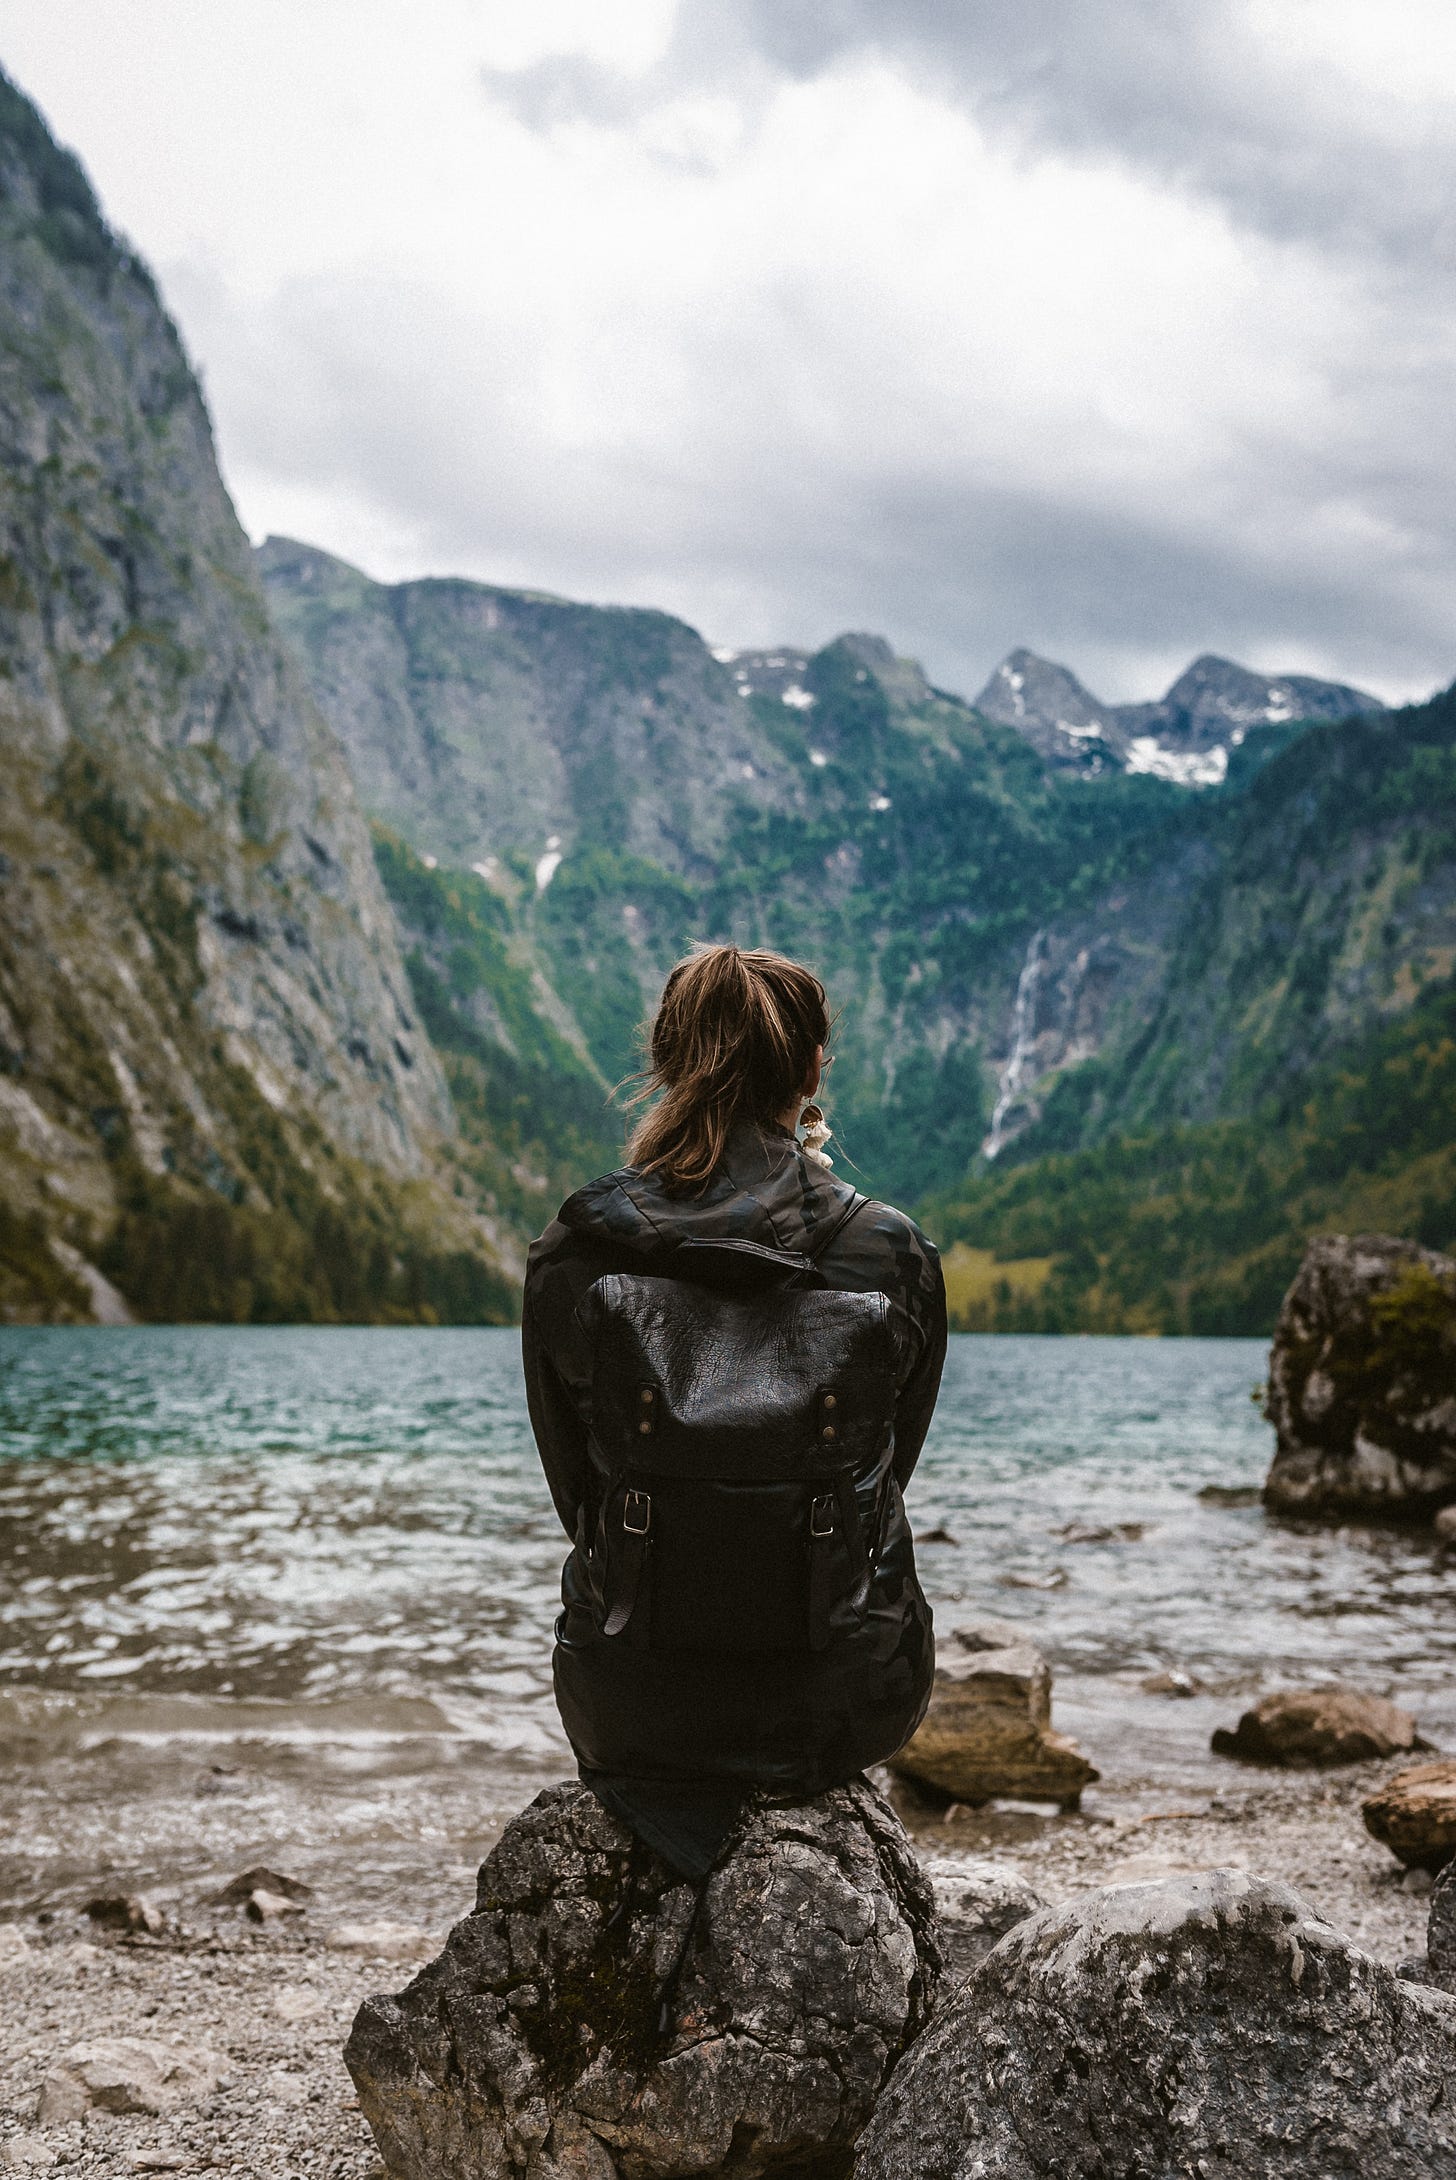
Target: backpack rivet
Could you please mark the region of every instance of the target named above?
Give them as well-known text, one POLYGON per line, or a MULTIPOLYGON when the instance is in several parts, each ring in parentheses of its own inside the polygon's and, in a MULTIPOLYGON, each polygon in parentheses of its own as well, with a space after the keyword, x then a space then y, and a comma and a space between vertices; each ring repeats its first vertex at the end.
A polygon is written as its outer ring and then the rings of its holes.
POLYGON ((649 1435, 652 1430, 652 1425, 649 1419, 644 1419, 639 1425, 639 1433, 643 1435, 649 1435))
POLYGON ((837 1404, 836 1397, 833 1393, 826 1393, 824 1396, 824 1406, 826 1410, 835 1408, 837 1404))
POLYGON ((826 1425, 823 1429, 821 1435, 825 1441, 833 1441, 837 1435, 834 1426, 830 1425, 826 1425))

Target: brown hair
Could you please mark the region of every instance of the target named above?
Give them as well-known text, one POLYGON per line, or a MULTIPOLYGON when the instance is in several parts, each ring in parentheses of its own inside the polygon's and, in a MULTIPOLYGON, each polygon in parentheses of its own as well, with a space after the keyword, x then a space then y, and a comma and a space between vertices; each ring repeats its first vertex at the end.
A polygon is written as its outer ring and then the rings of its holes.
POLYGON ((672 1190, 690 1190, 704 1185, 720 1163, 730 1129, 742 1118, 764 1123, 778 1120, 802 1090, 818 1047, 828 1042, 831 1026, 825 987, 811 971, 773 952, 726 945, 701 945, 670 971, 650 1033, 649 1062, 633 1101, 658 1100, 634 1127, 627 1149, 628 1161, 641 1170, 657 1172, 672 1190))

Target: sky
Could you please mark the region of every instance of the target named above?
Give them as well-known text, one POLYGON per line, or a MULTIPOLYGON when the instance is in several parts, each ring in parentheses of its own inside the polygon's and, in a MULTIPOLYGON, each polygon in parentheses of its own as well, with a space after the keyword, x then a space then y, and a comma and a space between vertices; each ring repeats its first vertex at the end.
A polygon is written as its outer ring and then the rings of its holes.
POLYGON ((881 632, 945 686, 971 695, 1016 644, 1067 663, 1109 701, 1157 695, 1197 651, 1348 680, 1390 699, 1424 695, 1456 675, 1456 7, 1448 0, 227 0, 0 0, 0 60, 85 162, 109 215, 151 263, 205 382, 225 474, 247 529, 303 537, 387 580, 442 573, 678 612, 718 645, 821 644, 847 628, 881 632))

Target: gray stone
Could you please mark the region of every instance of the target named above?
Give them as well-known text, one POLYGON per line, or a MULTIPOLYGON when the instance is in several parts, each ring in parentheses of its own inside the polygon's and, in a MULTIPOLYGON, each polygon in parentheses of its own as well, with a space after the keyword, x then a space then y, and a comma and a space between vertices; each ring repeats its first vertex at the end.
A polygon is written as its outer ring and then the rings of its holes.
POLYGON ((436 1941, 432 1934, 416 1926, 386 1921, 341 1924, 329 1932, 326 1943, 330 1950, 364 1955, 376 1959, 422 1960, 432 1951, 436 1941))
POLYGON ((24 1934, 13 1924, 0 1924, 0 1975, 29 1964, 32 1958, 32 1949, 24 1934))
POLYGON ((1456 2102, 1448 2093, 1456 2049, 1456 1999, 1406 1984, 1317 1917, 1295 1891, 1273 1880, 1222 1869, 1158 1884, 1099 1891, 1019 1924, 987 1958, 897 2070, 861 2146, 855 2180, 1275 2180, 1426 2180, 1456 2172, 1456 2102))
POLYGON ((48 2170, 56 2164, 56 2152, 39 2137, 22 2133, 10 2137, 0 2145, 0 2168, 18 2172, 38 2172, 48 2170))
POLYGON ((1327 1767, 1373 1760, 1429 1746, 1420 1739, 1414 1717, 1388 1700, 1354 1689, 1336 1687, 1273 1693, 1242 1714, 1235 1730, 1220 1728, 1211 1737, 1212 1752, 1266 1765, 1327 1767))
POLYGON ((948 1978, 958 1982, 974 1969, 1006 1931, 1044 1907, 1045 1901, 1016 1868, 984 1859, 957 1859, 949 1857, 925 1861, 921 1866, 933 1889, 939 1920, 939 1936, 948 1978))
POLYGON ((85 1912, 91 1921, 103 1927, 115 1929, 134 1935, 161 1935, 166 1927, 166 1918, 160 1906, 144 1893, 122 1894, 95 1895, 87 1904, 85 1912))
POLYGON ((159 2115, 185 2102, 211 2094, 221 2078, 222 2066, 216 2054, 206 2048, 175 2045, 154 2039, 126 2036, 103 2036, 76 2043, 48 2070, 40 2094, 36 2117, 42 2126, 64 2125, 91 2110, 159 2115))
POLYGON ((1448 1863, 1435 1882, 1431 1892, 1428 1918, 1426 1967, 1429 1980, 1447 1990, 1456 1991, 1456 1861, 1448 1863))
POLYGON ((495 2180, 508 2173, 548 2180, 673 2180, 686 2175, 837 2180, 892 2068, 926 2022, 941 1973, 932 1897, 897 1820, 878 1794, 856 1782, 800 1806, 757 1808, 701 1886, 683 1881, 577 1783, 550 1788, 511 1824, 481 1870, 476 1910, 453 1930, 444 1951, 402 1994, 364 2002, 344 2055, 392 2180, 495 2180))
POLYGON ((305 1903, 313 1897, 313 1888, 301 1880, 262 1865, 255 1865, 242 1872, 209 1898, 209 1904, 245 1907, 253 1895, 260 1891, 293 1903, 305 1903))
POLYGON ((892 1760, 892 1769, 972 1804, 1003 1795, 1076 1807, 1082 1788, 1100 1775, 1069 1739, 1051 1729, 1051 1676, 1045 1660, 1021 1627, 995 1620, 956 1630, 939 1646, 934 1687, 926 1717, 909 1743, 892 1760))
POLYGON ((260 1887, 248 1895, 244 1911, 248 1919, 256 1923, 265 1924, 284 1918, 301 1916, 307 1912, 303 1903, 260 1887))
POLYGON ((1263 1496, 1277 1511, 1335 1517, 1355 1513, 1426 1517, 1456 1498, 1456 1261, 1412 1242, 1381 1235, 1314 1239, 1281 1308, 1273 1339, 1265 1408, 1278 1440, 1263 1496))

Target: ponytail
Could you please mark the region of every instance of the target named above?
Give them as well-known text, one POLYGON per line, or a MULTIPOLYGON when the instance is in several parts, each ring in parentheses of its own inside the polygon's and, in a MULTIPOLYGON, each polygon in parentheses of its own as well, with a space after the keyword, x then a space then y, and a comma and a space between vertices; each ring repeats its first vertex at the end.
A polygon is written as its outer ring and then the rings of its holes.
POLYGON ((645 1172, 655 1172, 674 1193, 702 1188, 721 1163, 730 1131, 742 1119, 765 1123, 778 1120, 802 1091, 818 1049, 829 1040, 830 1022, 825 988, 812 972, 772 952, 704 944, 675 966, 667 980, 650 1034, 649 1063, 632 1103, 658 1100, 636 1124, 627 1147, 628 1162, 645 1172))

